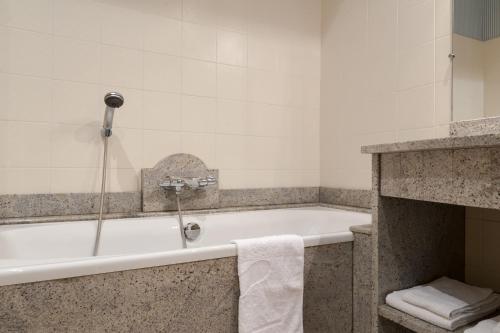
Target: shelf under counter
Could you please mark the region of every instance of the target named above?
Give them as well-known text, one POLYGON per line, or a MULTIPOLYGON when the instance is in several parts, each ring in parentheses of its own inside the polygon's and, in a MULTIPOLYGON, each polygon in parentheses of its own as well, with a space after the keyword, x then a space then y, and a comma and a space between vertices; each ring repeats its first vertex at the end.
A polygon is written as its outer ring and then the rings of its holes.
MULTIPOLYGON (((387 305, 380 305, 378 308, 378 312, 379 316, 385 319, 418 333, 463 333, 467 329, 472 327, 480 321, 485 319, 485 318, 474 322, 470 324, 456 329, 452 331, 444 329, 410 315, 396 309, 386 304, 387 305)), ((491 315, 486 317, 490 319, 491 315)))

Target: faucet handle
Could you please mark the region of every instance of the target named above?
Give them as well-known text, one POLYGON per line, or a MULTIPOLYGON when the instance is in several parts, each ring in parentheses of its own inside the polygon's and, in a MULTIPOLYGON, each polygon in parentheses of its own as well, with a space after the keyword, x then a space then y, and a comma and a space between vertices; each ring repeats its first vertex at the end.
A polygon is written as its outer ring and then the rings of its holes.
POLYGON ((177 192, 175 193, 180 193, 186 184, 184 180, 179 178, 174 178, 168 177, 167 180, 159 184, 159 186, 165 190, 174 190, 177 192))
POLYGON ((199 178, 198 181, 198 186, 201 188, 217 184, 217 181, 215 177, 211 176, 207 176, 206 178, 199 178))
POLYGON ((211 176, 208 176, 206 177, 207 185, 216 185, 217 183, 217 179, 215 177, 211 176))

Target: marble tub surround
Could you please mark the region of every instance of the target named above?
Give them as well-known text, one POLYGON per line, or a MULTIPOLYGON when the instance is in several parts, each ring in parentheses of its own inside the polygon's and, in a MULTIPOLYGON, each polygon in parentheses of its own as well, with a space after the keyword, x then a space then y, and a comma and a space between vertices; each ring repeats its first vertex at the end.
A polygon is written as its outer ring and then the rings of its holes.
POLYGON ((359 226, 349 228, 354 233, 353 252, 353 333, 363 333, 370 332, 372 325, 372 307, 371 296, 373 292, 372 274, 372 254, 373 252, 371 232, 371 225, 359 226))
MULTIPOLYGON (((74 215, 97 214, 99 209, 99 193, 62 193, 60 194, 40 194, 18 195, 0 195, 0 224, 2 219, 32 217, 57 216, 74 215)), ((131 213, 141 211, 141 192, 119 192, 117 193, 107 193, 105 197, 105 203, 104 210, 109 213, 131 213)))
MULTIPOLYGON (((0 288, 0 299, 11 301, 0 303, 0 332, 87 332, 91 331, 166 332, 199 332, 201 326, 204 332, 237 332, 238 304, 239 292, 236 257, 126 271, 66 279, 7 286, 0 288)), ((350 332, 352 327, 352 243, 348 242, 309 248, 305 248, 304 286, 304 332, 350 332)))
POLYGON ((356 234, 372 235, 372 225, 370 224, 371 225, 366 225, 354 226, 350 227, 350 231, 356 234))
MULTIPOLYGON (((326 205, 314 203, 306 204, 262 205, 264 206, 246 206, 196 210, 189 210, 189 215, 209 214, 213 214, 229 212, 252 211, 294 208, 309 207, 327 207, 350 211, 369 213, 369 211, 365 209, 360 209, 340 206, 326 205)), ((87 214, 85 215, 63 215, 55 216, 33 217, 9 218, 0 218, 0 225, 30 224, 39 223, 65 222, 72 221, 96 220, 98 214, 87 214)), ((105 214, 105 219, 108 220, 128 218, 154 217, 163 216, 178 216, 178 211, 167 211, 165 212, 147 212, 115 213, 105 214)))
POLYGON ((500 134, 500 117, 489 117, 491 118, 486 118, 471 120, 454 122, 450 123, 450 136, 455 137, 461 137, 478 135, 493 134, 500 134))
MULTIPOLYGON (((186 154, 174 154, 160 161, 152 168, 142 170, 142 212, 158 212, 177 209, 175 192, 162 189, 159 185, 170 177, 175 178, 203 178, 211 176, 218 180, 218 170, 214 170, 208 169, 203 161, 194 155, 186 154)), ((199 190, 186 189, 181 192, 181 204, 184 209, 196 209, 217 208, 219 205, 219 183, 199 190)))
MULTIPOLYGON (((0 224, 29 223, 95 219, 98 208, 98 194, 74 193, 66 194, 43 194, 21 195, 0 195, 0 224)), ((370 208, 364 208, 357 204, 353 206, 347 206, 340 204, 335 200, 331 203, 322 202, 320 196, 321 188, 313 187, 292 187, 287 188, 237 189, 219 189, 219 200, 214 208, 202 209, 195 209, 184 207, 192 213, 209 211, 213 212, 258 209, 288 208, 292 206, 316 205, 352 211, 369 212, 370 208)), ((148 214, 159 215, 175 213, 175 208, 161 212, 142 212, 142 196, 140 192, 124 192, 122 193, 106 193, 105 209, 108 213, 104 214, 107 219, 144 216, 148 214)), ((182 198, 190 200, 186 197, 182 198)))
POLYGON ((260 206, 266 205, 285 204, 312 203, 320 203, 319 193, 320 191, 318 187, 299 187, 297 188, 273 188, 251 189, 231 189, 219 191, 219 207, 260 206))
MULTIPOLYGON (((98 208, 98 194, 76 193, 69 193, 65 194, 43 194, 21 195, 0 195, 0 224, 5 223, 24 221, 31 222, 49 220, 77 220, 95 218, 98 208)), ((194 209, 184 205, 183 209, 194 211, 203 211, 210 210, 216 212, 222 209, 236 210, 284 208, 294 205, 322 205, 319 201, 319 189, 315 187, 305 187, 293 188, 233 189, 229 190, 219 189, 219 201, 213 208, 201 209, 194 209)), ((105 209, 109 207, 106 214, 106 218, 116 218, 141 216, 148 213, 142 211, 142 196, 140 192, 124 192, 120 193, 106 193, 105 209)), ((169 214, 176 210, 176 207, 169 210, 148 212, 155 215, 169 214)), ((356 207, 352 207, 324 204, 330 207, 360 211, 356 207)), ((188 196, 184 196, 183 200, 189 200, 188 196)))
POLYGON ((346 206, 367 208, 371 208, 371 198, 372 194, 370 190, 349 189, 335 188, 324 187, 320 187, 319 199, 321 203, 326 203, 339 205, 346 206))

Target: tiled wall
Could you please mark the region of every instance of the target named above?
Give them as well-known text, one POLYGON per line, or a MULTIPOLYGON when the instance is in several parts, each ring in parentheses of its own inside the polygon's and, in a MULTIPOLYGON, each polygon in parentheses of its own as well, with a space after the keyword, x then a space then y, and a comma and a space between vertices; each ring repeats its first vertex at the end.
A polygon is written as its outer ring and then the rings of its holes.
POLYGON ((500 263, 498 255, 500 252, 500 210, 491 210, 472 208, 467 208, 466 213, 466 279, 468 283, 493 288, 500 293, 500 263))
POLYGON ((125 95, 125 106, 117 111, 110 152, 110 191, 138 191, 140 168, 153 166, 158 160, 170 154, 181 152, 196 154, 211 168, 220 168, 221 188, 273 187, 278 186, 317 186, 319 182, 320 35, 321 5, 319 0, 0 0, 0 194, 27 193, 92 192, 99 190, 102 143, 99 135, 104 109, 102 98, 105 92, 117 89, 125 95))
POLYGON ((360 154, 360 145, 448 136, 448 124, 451 118, 451 67, 449 58, 451 39, 451 0, 323 0, 322 76, 321 95, 321 186, 371 189, 371 156, 360 154))

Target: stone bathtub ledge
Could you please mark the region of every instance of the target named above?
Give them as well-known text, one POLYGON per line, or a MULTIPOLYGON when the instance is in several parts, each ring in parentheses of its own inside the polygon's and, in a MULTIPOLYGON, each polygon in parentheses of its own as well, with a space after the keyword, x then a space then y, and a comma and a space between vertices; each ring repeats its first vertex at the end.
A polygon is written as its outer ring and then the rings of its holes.
POLYGON ((372 233, 372 225, 370 224, 368 225, 364 225, 354 226, 350 227, 350 231, 354 233, 358 233, 367 235, 371 235, 372 233))
MULTIPOLYGON (((197 210, 188 210, 182 211, 186 215, 201 215, 221 213, 232 212, 238 212, 264 210, 294 208, 313 207, 324 206, 317 203, 307 203, 303 204, 290 204, 276 205, 246 206, 197 210)), ((70 222, 97 220, 98 214, 88 214, 86 215, 66 215, 56 216, 38 217, 16 218, 8 218, 0 219, 0 225, 32 224, 37 223, 70 222)), ((142 212, 105 214, 103 219, 108 220, 128 218, 154 217, 169 216, 177 216, 177 211, 169 211, 165 212, 152 212, 148 213, 142 212)), ((361 211, 362 209, 353 208, 352 211, 361 211)), ((347 209, 338 206, 331 208, 347 209)))
POLYGON ((361 147, 361 153, 370 154, 404 152, 430 150, 462 149, 488 147, 500 146, 500 134, 488 134, 484 135, 480 135, 460 137, 450 137, 415 141, 401 142, 364 146, 361 147))

